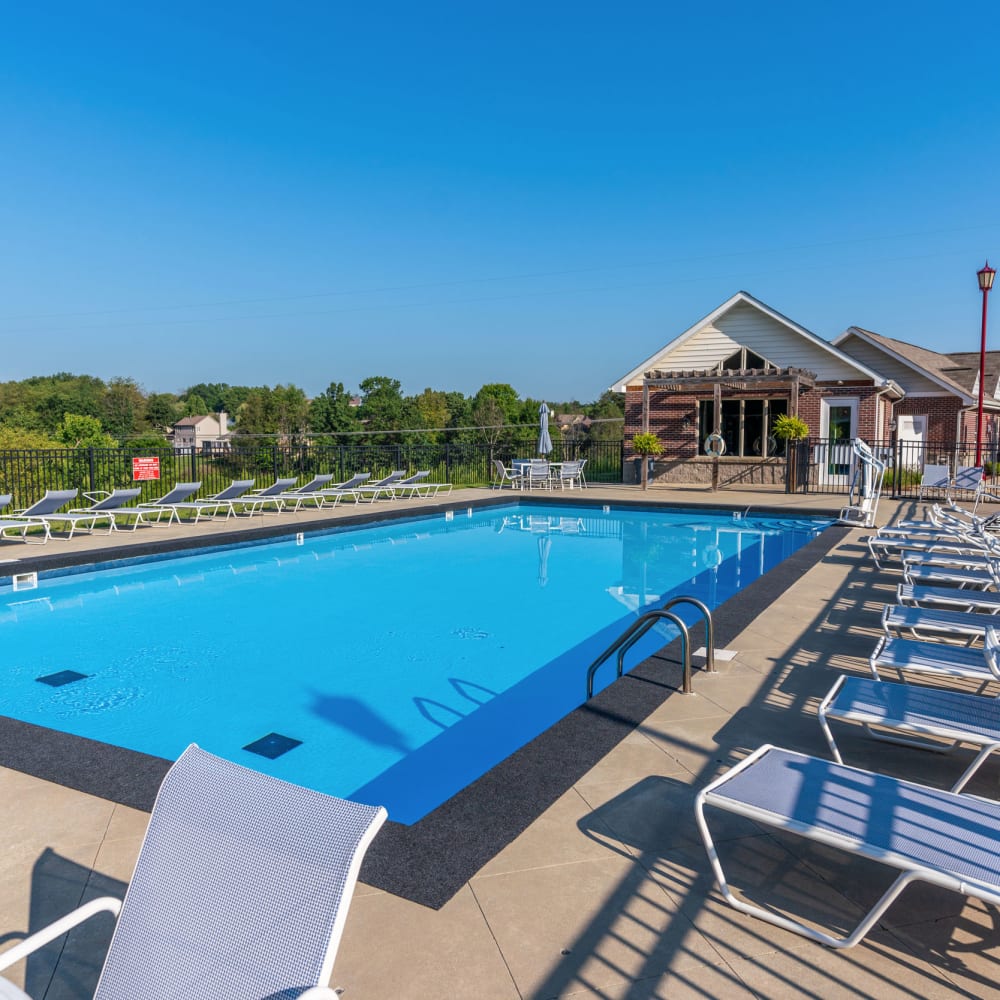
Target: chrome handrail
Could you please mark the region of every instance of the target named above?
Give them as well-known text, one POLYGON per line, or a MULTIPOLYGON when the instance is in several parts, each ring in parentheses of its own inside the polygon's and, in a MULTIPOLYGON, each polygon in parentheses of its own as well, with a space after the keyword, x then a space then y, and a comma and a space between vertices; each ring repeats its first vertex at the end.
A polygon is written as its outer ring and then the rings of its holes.
POLYGON ((592 663, 587 672, 587 699, 593 698, 594 677, 598 668, 615 650, 620 650, 617 676, 622 677, 624 653, 642 637, 657 621, 668 619, 678 627, 681 633, 683 674, 682 679, 682 691, 686 694, 692 693, 690 643, 689 633, 686 625, 680 618, 664 609, 657 609, 645 613, 641 616, 592 663))
POLYGON ((714 626, 711 611, 706 604, 695 598, 688 596, 677 596, 666 602, 663 606, 663 610, 667 610, 679 604, 684 603, 693 605, 700 610, 705 620, 706 632, 705 640, 706 652, 706 658, 705 671, 711 673, 716 672, 714 654, 715 650, 714 641, 714 626))

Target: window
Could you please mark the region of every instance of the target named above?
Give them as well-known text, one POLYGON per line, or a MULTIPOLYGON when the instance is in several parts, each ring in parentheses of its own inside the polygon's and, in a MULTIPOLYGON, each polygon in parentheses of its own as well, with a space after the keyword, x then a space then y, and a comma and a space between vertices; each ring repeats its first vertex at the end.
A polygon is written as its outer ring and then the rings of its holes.
POLYGON ((721 362, 718 367, 720 371, 725 369, 734 370, 755 369, 776 370, 776 366, 747 348, 742 347, 721 362))
MULTIPOLYGON (((727 455, 742 457, 768 457, 783 452, 783 445, 773 437, 772 429, 774 420, 779 416, 788 413, 788 401, 784 399, 727 399, 722 401, 720 432, 725 442, 727 455)), ((704 400, 699 402, 699 433, 700 451, 704 451, 704 441, 715 430, 714 409, 714 400, 704 400)))

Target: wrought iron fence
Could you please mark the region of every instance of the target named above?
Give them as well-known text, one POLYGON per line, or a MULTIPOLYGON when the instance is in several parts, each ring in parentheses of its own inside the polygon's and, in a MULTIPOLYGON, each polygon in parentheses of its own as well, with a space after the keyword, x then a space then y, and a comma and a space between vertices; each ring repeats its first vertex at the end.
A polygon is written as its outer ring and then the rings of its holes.
MULTIPOLYGON (((333 473, 336 481, 345 481, 356 472, 366 471, 377 479, 396 469, 430 471, 430 480, 464 486, 485 486, 494 479, 493 458, 508 464, 513 460, 534 455, 535 438, 490 447, 482 443, 444 443, 406 442, 379 444, 326 444, 313 442, 291 446, 270 442, 201 449, 95 448, 0 451, 0 493, 13 493, 13 508, 28 506, 48 489, 79 489, 82 493, 140 486, 142 501, 160 496, 176 481, 200 481, 203 496, 221 491, 234 479, 254 478, 261 487, 278 477, 297 476, 301 482, 318 473, 333 473), (134 480, 133 458, 158 458, 159 480, 134 480)), ((588 460, 584 471, 589 483, 621 483, 624 445, 621 441, 555 441, 550 461, 588 460)))
MULTIPOLYGON (((898 499, 919 498, 925 470, 933 466, 945 470, 944 480, 954 476, 961 468, 975 465, 975 445, 968 442, 940 441, 904 441, 889 439, 868 442, 876 457, 886 463, 886 470, 883 479, 883 494, 898 499)), ((811 438, 790 446, 789 454, 796 454, 798 489, 807 492, 847 494, 851 491, 857 465, 850 440, 831 438, 811 438)), ((988 482, 994 480, 1000 472, 1000 458, 994 445, 983 451, 983 464, 988 482)), ((924 499, 941 500, 947 493, 946 486, 923 487, 924 499)))

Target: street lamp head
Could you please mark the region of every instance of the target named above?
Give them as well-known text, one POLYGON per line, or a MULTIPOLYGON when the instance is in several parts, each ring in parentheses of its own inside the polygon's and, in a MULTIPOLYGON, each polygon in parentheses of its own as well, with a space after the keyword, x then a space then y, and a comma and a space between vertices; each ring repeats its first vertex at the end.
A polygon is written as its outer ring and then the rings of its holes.
POLYGON ((977 272, 979 287, 981 291, 988 292, 992 287, 996 271, 990 267, 987 261, 983 268, 977 272))

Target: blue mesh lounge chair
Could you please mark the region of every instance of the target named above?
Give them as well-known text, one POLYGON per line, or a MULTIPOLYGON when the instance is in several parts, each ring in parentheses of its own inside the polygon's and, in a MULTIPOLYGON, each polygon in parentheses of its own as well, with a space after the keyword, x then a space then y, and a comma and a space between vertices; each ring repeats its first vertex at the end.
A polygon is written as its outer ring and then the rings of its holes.
POLYGON ((393 497, 420 497, 424 498, 434 496, 442 492, 451 492, 453 487, 451 483, 427 482, 430 471, 422 470, 396 483, 393 488, 393 497))
POLYGON ((843 761, 828 720, 862 724, 873 738, 934 751, 950 750, 960 745, 971 745, 977 755, 950 789, 959 792, 985 760, 1000 747, 1000 699, 966 692, 891 682, 880 682, 865 678, 841 676, 818 707, 818 718, 834 758, 839 764, 843 761))
POLYGON ((696 798, 695 815, 718 886, 726 900, 736 909, 833 948, 848 948, 862 939, 910 882, 925 881, 1000 906, 1000 802, 941 790, 765 745, 702 790, 696 798), (733 895, 706 820, 706 806, 743 816, 761 825, 790 832, 849 854, 887 865, 900 873, 895 881, 848 935, 835 936, 792 917, 733 895))
POLYGON ((954 587, 942 587, 927 585, 915 585, 901 582, 897 587, 897 604, 924 607, 937 606, 972 612, 994 614, 1000 613, 1000 592, 954 587))
MULTIPOLYGON (((336 507, 340 500, 350 498, 356 503, 360 500, 359 490, 370 478, 371 473, 361 473, 353 476, 347 481, 327 487, 325 485, 315 489, 309 489, 312 484, 308 484, 300 491, 289 491, 289 495, 301 496, 300 504, 306 500, 312 500, 319 507, 336 507)), ((324 479, 324 483, 329 483, 333 474, 319 478, 324 479)))
MULTIPOLYGON (((336 993, 327 987, 364 853, 387 816, 383 808, 353 803, 295 786, 221 759, 191 745, 170 769, 159 791, 132 879, 122 903, 110 896, 94 900, 0 955, 1 971, 96 913, 108 911, 119 915, 94 1000, 131 1000, 148 996, 163 1000, 293 1000, 336 1000, 336 993)), ((0 989, 3 998, 25 995, 0 989)))
POLYGON ((958 679, 978 681, 980 693, 994 682, 1000 682, 1000 633, 993 626, 983 629, 984 643, 982 648, 963 647, 936 641, 929 642, 891 636, 882 636, 868 660, 873 679, 879 680, 881 670, 892 670, 901 681, 907 673, 914 673, 931 680, 958 679))
POLYGON ((982 567, 965 568, 932 564, 914 559, 904 561, 903 574, 907 584, 921 583, 928 584, 942 583, 958 588, 986 589, 1000 587, 1000 576, 996 562, 982 567))
POLYGON ((902 605, 888 605, 883 609, 882 622, 884 635, 907 634, 917 639, 944 638, 964 641, 970 644, 977 640, 983 640, 985 629, 996 629, 1000 623, 994 615, 935 608, 914 607, 902 605))
POLYGON ((70 490, 47 490, 42 498, 23 510, 4 515, 5 520, 13 521, 30 520, 34 522, 45 521, 50 529, 53 524, 68 526, 67 539, 71 539, 77 530, 91 533, 99 522, 108 524, 108 534, 115 530, 114 515, 106 512, 87 512, 81 513, 59 512, 67 504, 78 497, 78 489, 70 490))
MULTIPOLYGON (((50 529, 48 523, 43 520, 34 520, 29 518, 17 519, 6 519, 0 513, 0 540, 11 539, 17 534, 23 542, 44 544, 50 539, 50 529), (41 537, 36 536, 41 532, 41 537)), ((0 500, 0 510, 9 505, 12 499, 11 495, 1 495, 0 500)))
POLYGON ((505 467, 500 459, 493 459, 493 463, 497 476, 496 480, 494 484, 497 489, 503 489, 506 484, 513 488, 521 489, 523 486, 523 480, 521 468, 505 467))

